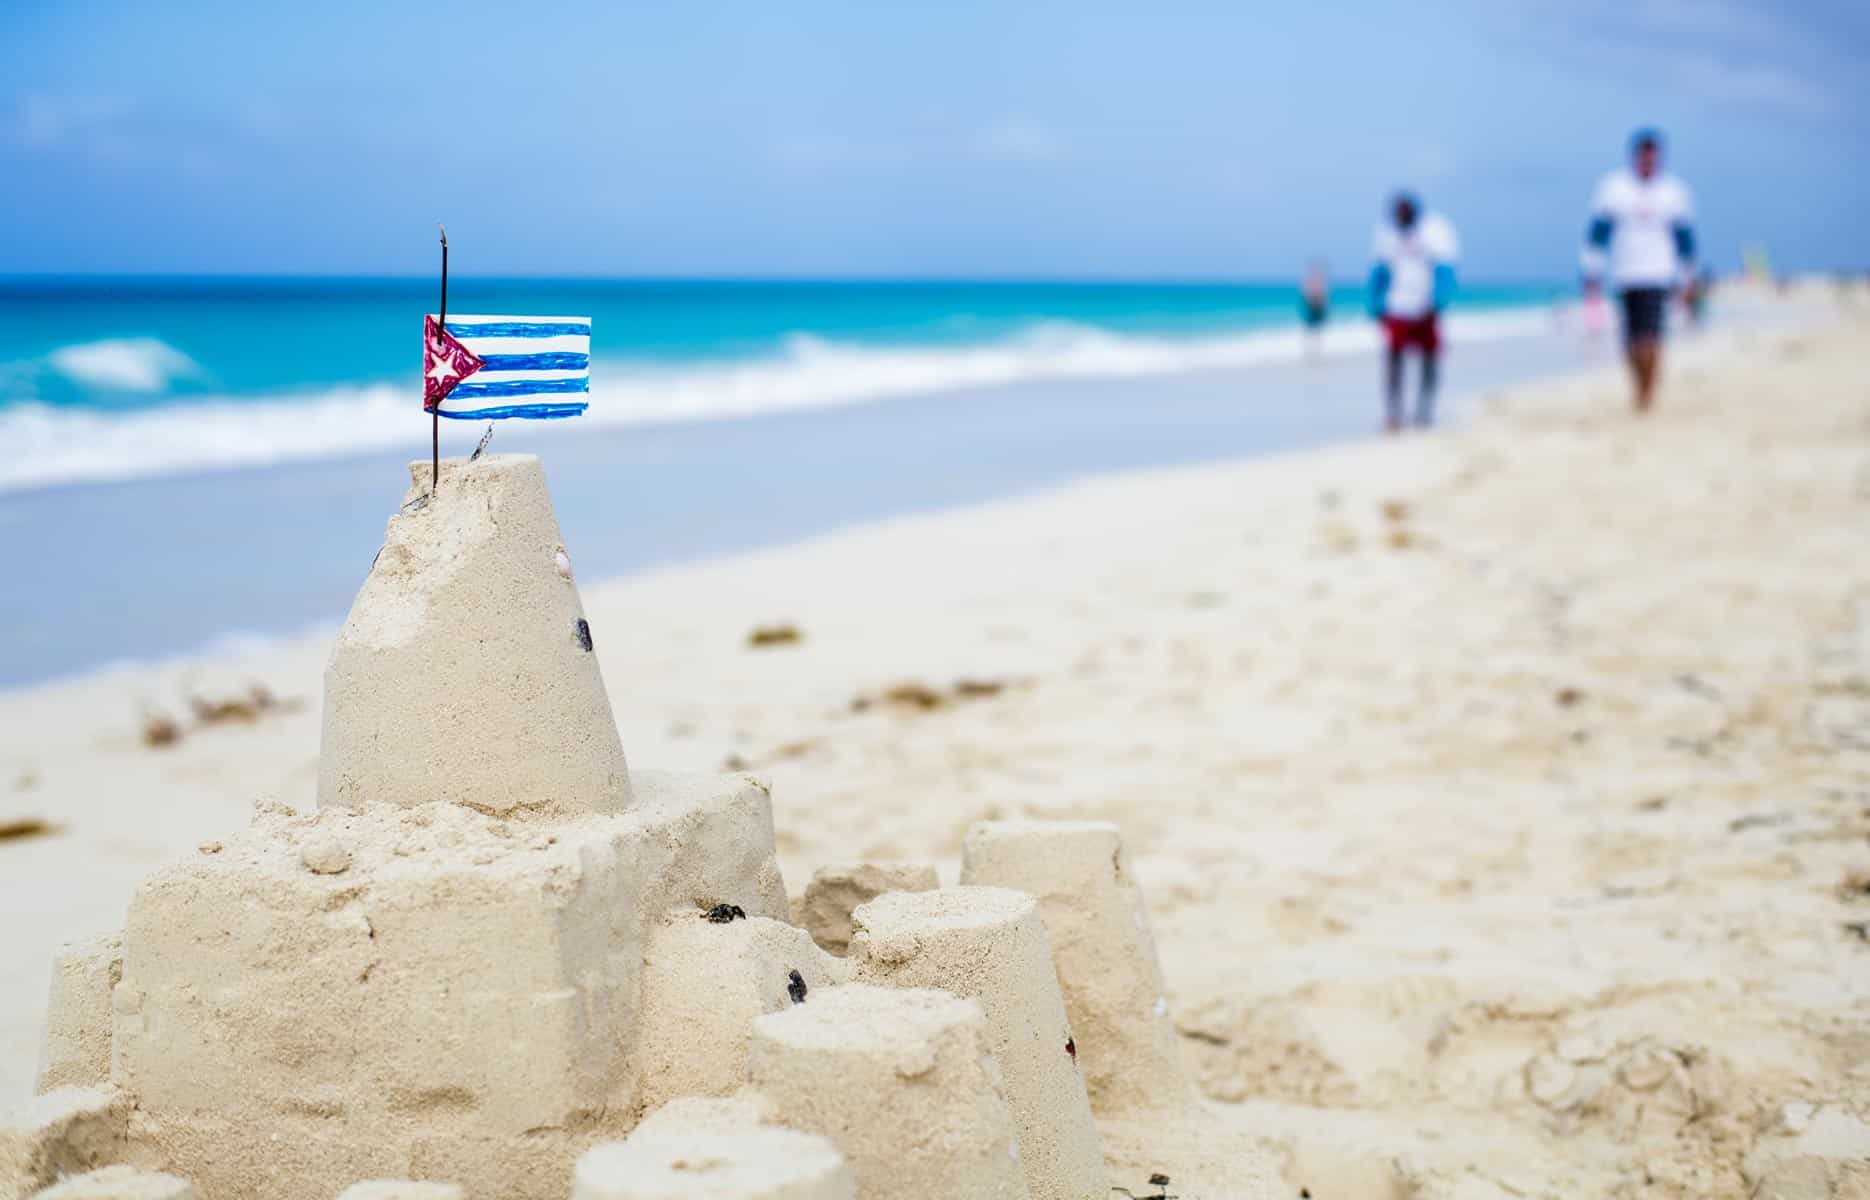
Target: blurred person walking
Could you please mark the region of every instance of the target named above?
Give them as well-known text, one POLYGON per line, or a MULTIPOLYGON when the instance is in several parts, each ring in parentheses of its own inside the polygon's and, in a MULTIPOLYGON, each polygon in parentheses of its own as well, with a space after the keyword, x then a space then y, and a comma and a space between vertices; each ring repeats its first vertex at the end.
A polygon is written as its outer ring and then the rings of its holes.
POLYGON ((1694 274, 1688 285, 1684 298, 1684 307, 1691 324, 1698 329, 1706 325, 1707 318, 1707 308, 1714 286, 1713 272, 1704 264, 1694 274))
POLYGON ((1661 170, 1662 138, 1656 130, 1642 129, 1630 141, 1631 163, 1606 175, 1596 187, 1582 258, 1586 302, 1600 295, 1606 284, 1616 292, 1622 312, 1625 352, 1634 383, 1633 402, 1636 413, 1646 413, 1652 406, 1666 324, 1666 311, 1671 294, 1693 285, 1695 246, 1690 190, 1678 178, 1661 170))
POLYGON ((1378 226, 1373 239, 1373 263, 1369 280, 1370 311, 1383 325, 1387 343, 1385 384, 1386 430, 1400 433, 1404 423, 1404 361, 1409 350, 1419 351, 1423 363, 1413 424, 1424 429, 1433 423, 1440 348, 1439 315, 1453 297, 1458 244, 1454 226, 1438 213, 1425 211, 1418 197, 1401 191, 1392 198, 1389 220, 1378 226))
POLYGON ((1329 280, 1327 268, 1321 260, 1314 260, 1308 266, 1300 286, 1301 315, 1307 334, 1307 353, 1316 355, 1317 341, 1329 316, 1329 280))

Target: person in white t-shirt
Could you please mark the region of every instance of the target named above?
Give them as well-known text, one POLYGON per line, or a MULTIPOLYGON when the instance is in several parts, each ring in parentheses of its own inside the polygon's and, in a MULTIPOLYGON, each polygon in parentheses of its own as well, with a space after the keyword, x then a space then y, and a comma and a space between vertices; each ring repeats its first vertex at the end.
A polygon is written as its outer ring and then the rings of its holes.
POLYGON ((1606 284, 1617 293, 1622 309, 1626 357, 1634 380, 1634 408, 1641 414, 1652 406, 1670 295, 1683 290, 1694 276, 1695 244, 1692 201, 1688 188, 1679 179, 1661 170, 1661 134, 1645 128, 1631 139, 1631 165, 1606 174, 1596 188, 1582 259, 1586 300, 1597 298, 1606 284))
POLYGON ((1368 287, 1371 314, 1383 324, 1387 342, 1385 387, 1386 427, 1393 434, 1403 428, 1404 357, 1412 348, 1422 355, 1421 381, 1413 423, 1424 428, 1432 424, 1440 348, 1439 315, 1453 296, 1458 245, 1453 225, 1437 213, 1425 211, 1416 196, 1403 191, 1392 198, 1390 220, 1377 228, 1373 240, 1373 262, 1368 287))

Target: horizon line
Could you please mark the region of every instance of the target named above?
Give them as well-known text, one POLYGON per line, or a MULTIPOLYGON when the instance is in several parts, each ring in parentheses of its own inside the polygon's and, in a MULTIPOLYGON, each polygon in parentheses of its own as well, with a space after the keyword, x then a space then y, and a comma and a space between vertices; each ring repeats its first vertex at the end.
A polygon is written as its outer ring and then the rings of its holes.
MULTIPOLYGON (((1017 285, 1217 287, 1238 286, 1297 286, 1304 273, 1298 271, 1288 276, 1168 275, 1030 275, 745 274, 644 274, 638 275, 489 273, 485 274, 450 273, 453 282, 524 283, 737 284, 850 285, 855 284, 1013 286, 1017 285)), ((194 282, 199 283, 269 283, 322 282, 433 283, 439 274, 304 272, 16 272, 0 271, 0 286, 16 283, 194 282)), ((1571 286, 1575 281, 1569 277, 1479 277, 1469 280, 1474 286, 1571 286)), ((1352 276, 1332 276, 1333 284, 1363 284, 1362 272, 1352 276)))

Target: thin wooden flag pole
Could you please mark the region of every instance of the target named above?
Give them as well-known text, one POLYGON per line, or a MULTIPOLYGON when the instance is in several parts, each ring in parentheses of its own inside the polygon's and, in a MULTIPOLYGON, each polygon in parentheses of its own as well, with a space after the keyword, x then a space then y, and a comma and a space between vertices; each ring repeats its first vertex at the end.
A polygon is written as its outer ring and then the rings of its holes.
MULTIPOLYGON (((442 256, 441 287, 438 320, 439 330, 445 334, 448 258, 448 246, 444 227, 438 223, 442 256)), ((439 480, 439 409, 441 401, 437 400, 432 409, 432 472, 431 497, 436 493, 439 480)))

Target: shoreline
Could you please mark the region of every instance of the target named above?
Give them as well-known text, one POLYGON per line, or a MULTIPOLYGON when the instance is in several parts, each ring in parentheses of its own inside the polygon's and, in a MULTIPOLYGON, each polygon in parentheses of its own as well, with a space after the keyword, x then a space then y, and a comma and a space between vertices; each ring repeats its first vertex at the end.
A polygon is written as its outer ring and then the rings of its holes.
MULTIPOLYGON (((1653 1177, 1659 1195, 1735 1195, 1747 1157, 1791 1136, 1791 1106, 1836 1110, 1870 1102, 1870 995, 1848 925, 1867 914, 1846 884, 1870 870, 1858 797, 1870 771, 1870 586, 1861 551, 1870 455, 1862 426, 1863 316, 1812 333, 1746 333, 1677 349, 1656 415, 1631 421, 1619 378, 1600 370, 1513 388, 1477 400, 1475 419, 1442 434, 1077 477, 1015 496, 908 514, 584 586, 596 647, 632 768, 749 769, 772 778, 780 862, 795 897, 817 864, 869 857, 935 860, 951 882, 961 833, 976 818, 1091 817, 1121 823, 1149 904, 1185 1052, 1228 1139, 1270 1138, 1333 1169, 1378 1171, 1428 1197, 1484 1185, 1525 1195, 1609 1194, 1653 1177), (776 623, 798 628, 799 644, 750 650, 749 632, 776 623), (909 681, 935 701, 890 702, 888 691, 909 681)), ((52 946, 118 923, 131 885, 155 863, 244 824, 256 796, 310 805, 325 644, 308 637, 233 661, 177 660, 0 693, 0 801, 62 825, 59 833, 0 845, 10 970, 0 996, 0 1099, 26 1089, 52 946), (195 728, 182 697, 235 698, 258 681, 281 706, 195 728), (177 744, 151 749, 138 740, 138 705, 159 706, 186 725, 177 744)), ((1105 1131, 1114 1156, 1139 1155, 1175 1130, 1105 1131)))
MULTIPOLYGON (((1375 428, 1375 354, 1360 350, 1309 361, 1189 370, 1137 377, 1027 381, 721 419, 565 431, 499 427, 494 449, 540 452, 553 464, 553 493, 586 577, 609 580, 670 563, 779 544, 862 522, 1028 493, 1087 475, 1261 454, 1364 437, 1375 428)), ((402 492, 405 452, 0 493, 0 558, 56 564, 47 586, 0 596, 0 621, 16 634, 0 651, 0 689, 51 681, 110 664, 212 654, 218 644, 293 637, 336 627, 361 576, 356 547, 377 542, 384 516, 402 492), (141 603, 128 609, 114 601, 115 580, 126 575, 147 581, 141 603)), ((1609 348, 1549 333, 1455 347, 1445 374, 1444 412, 1453 420, 1466 397, 1589 361, 1609 348)), ((1341 331, 1353 340, 1374 336, 1360 326, 1341 331)))
MULTIPOLYGON (((714 344, 638 345, 596 355, 591 408, 576 425, 581 430, 640 430, 676 422, 727 420, 856 406, 979 388, 1144 378, 1218 369, 1242 369, 1293 362, 1315 352, 1331 358, 1368 353, 1379 336, 1348 292, 1338 315, 1314 343, 1306 338, 1284 288, 1245 288, 1255 301, 1236 311, 1155 312, 1148 306, 1152 289, 1141 287, 1135 312, 1118 307, 1015 314, 967 311, 965 294, 958 314, 908 327, 830 326, 772 324, 751 341, 724 330, 714 344)), ((25 448, 12 462, 0 461, 0 496, 62 486, 110 483, 417 452, 428 440, 407 417, 416 400, 380 345, 357 376, 300 381, 225 379, 187 331, 158 326, 155 333, 95 335, 15 356, 0 373, 0 440, 25 448)), ((1554 303, 1534 287, 1527 298, 1483 295, 1449 315, 1450 337, 1470 344, 1526 336, 1551 323, 1554 303)), ((561 442, 564 429, 546 423, 521 435, 544 450, 561 442)), ((479 424, 449 423, 446 449, 475 444, 479 424)), ((841 308, 820 316, 850 318, 841 308)))

